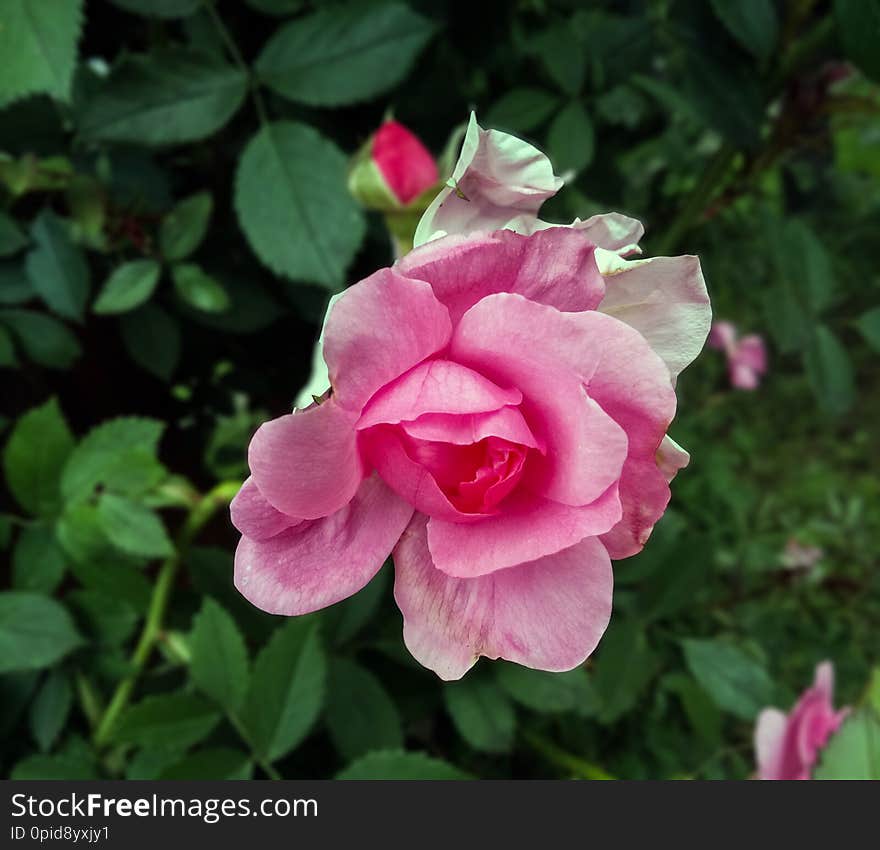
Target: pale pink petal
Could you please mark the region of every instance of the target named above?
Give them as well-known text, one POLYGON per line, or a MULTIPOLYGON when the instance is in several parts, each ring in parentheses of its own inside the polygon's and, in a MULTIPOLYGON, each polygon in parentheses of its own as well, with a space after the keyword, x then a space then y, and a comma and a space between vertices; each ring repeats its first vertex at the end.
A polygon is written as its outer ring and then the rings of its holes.
POLYGON ((667 365, 674 379, 702 351, 711 323, 711 308, 699 261, 696 256, 664 257, 630 261, 623 260, 611 252, 596 250, 597 262, 606 282, 606 294, 598 309, 628 324, 640 332, 667 365))
POLYGON ((767 368, 767 360, 766 349, 763 339, 758 335, 753 334, 741 338, 733 350, 732 359, 737 363, 748 367, 758 374, 763 374, 767 368))
POLYGON ((577 667, 594 651, 610 619, 613 578, 607 552, 593 537, 554 555, 478 578, 464 579, 450 577, 433 566, 426 542, 424 518, 416 516, 395 550, 395 598, 404 618, 404 640, 411 653, 423 665, 435 671, 444 680, 458 679, 481 657, 506 659, 529 667, 558 672, 577 667))
POLYGON ((261 543, 244 536, 236 549, 234 580, 236 588, 253 604, 269 613, 293 616, 318 610, 348 597, 363 588, 380 568, 412 517, 413 508, 392 493, 376 475, 364 481, 350 503, 335 513, 322 519, 303 523, 261 543))
POLYGON ((557 193, 564 183, 555 176, 549 159, 532 145, 512 135, 493 130, 481 130, 472 114, 459 158, 448 184, 427 209, 417 227, 414 239, 416 247, 441 235, 467 233, 479 230, 499 230, 507 227, 518 218, 533 219, 546 199, 557 193))
POLYGON ((306 519, 314 519, 332 514, 347 504, 357 490, 365 474, 358 451, 354 421, 357 415, 342 408, 332 398, 319 405, 266 422, 256 432, 249 446, 248 460, 254 482, 262 495, 274 508, 290 516, 306 519))
POLYGON ((735 388, 745 390, 753 390, 757 388, 759 384, 759 375, 749 366, 731 360, 728 365, 728 372, 731 385, 735 388))
POLYGON ((323 352, 335 398, 342 407, 358 412, 376 391, 446 345, 451 333, 451 324, 447 310, 436 298, 428 284, 406 278, 393 269, 383 269, 348 289, 332 306, 325 325, 323 352))
POLYGON ((469 414, 493 411, 508 405, 518 405, 522 399, 522 393, 513 386, 499 387, 480 374, 460 364, 446 360, 431 360, 417 366, 382 389, 370 400, 356 426, 360 431, 378 424, 394 424, 404 421, 412 421, 427 413, 444 414, 469 414))
POLYGON ((833 702, 834 682, 834 668, 831 661, 826 660, 818 664, 815 670, 813 687, 823 696, 829 705, 833 702))
POLYGON ((725 320, 719 320, 712 322, 706 345, 714 349, 724 351, 731 351, 737 339, 737 330, 734 324, 725 320))
POLYGON ((440 441, 461 445, 476 443, 490 436, 498 437, 529 448, 534 448, 543 452, 546 448, 544 442, 535 437, 519 410, 509 406, 489 412, 466 415, 434 414, 426 414, 411 422, 404 422, 403 429, 412 437, 423 440, 440 441))
POLYGON ((758 778, 764 780, 773 780, 783 778, 779 775, 780 769, 781 754, 786 735, 787 725, 787 716, 777 708, 766 708, 759 713, 755 729, 754 742, 758 771, 758 778))
POLYGON ((289 528, 299 524, 302 520, 287 515, 277 510, 262 496, 252 478, 248 477, 232 501, 230 507, 231 519, 234 526, 244 535, 256 540, 266 540, 289 528))
POLYGON ((666 435, 661 442, 656 454, 657 465, 668 482, 672 481, 680 470, 688 465, 690 460, 690 454, 670 437, 666 435))
POLYGON ((594 244, 600 248, 611 251, 627 253, 638 250, 636 246, 645 231, 643 225, 637 220, 616 212, 595 215, 584 221, 577 221, 571 226, 583 234, 594 244))
POLYGON ((554 554, 587 538, 597 536, 610 529, 621 519, 621 503, 614 485, 591 504, 577 507, 554 502, 521 490, 513 494, 503 503, 501 512, 468 525, 446 521, 435 516, 428 521, 428 543, 435 566, 446 574, 457 577, 472 578, 508 568, 554 554))
POLYGON ((365 456, 371 463, 388 486, 419 511, 434 516, 444 518, 457 523, 471 523, 480 519, 484 514, 462 512, 451 503, 429 470, 422 464, 411 458, 404 445, 399 430, 393 427, 379 426, 364 432, 361 440, 365 456))
POLYGON ((448 308, 454 324, 472 306, 487 295, 502 292, 516 292, 533 301, 550 305, 565 311, 593 310, 604 297, 604 282, 596 264, 593 245, 583 234, 570 228, 552 227, 528 237, 509 231, 446 237, 417 248, 399 261, 395 267, 405 276, 429 282, 439 300, 448 308))

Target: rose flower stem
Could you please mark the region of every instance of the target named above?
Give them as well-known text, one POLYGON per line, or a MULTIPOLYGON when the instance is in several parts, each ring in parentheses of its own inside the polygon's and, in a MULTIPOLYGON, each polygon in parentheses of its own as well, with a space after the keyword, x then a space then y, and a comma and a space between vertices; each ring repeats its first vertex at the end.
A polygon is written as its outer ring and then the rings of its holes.
POLYGON ((239 482, 222 482, 203 496, 190 511, 176 539, 175 551, 163 562, 154 585, 149 607, 140 637, 130 660, 130 673, 120 681, 98 724, 93 737, 95 745, 101 747, 108 743, 120 715, 127 705, 140 674, 148 661, 160 632, 178 568, 197 534, 219 509, 227 505, 240 487, 239 482))
POLYGON ((613 780, 617 778, 599 766, 586 761, 560 748, 553 742, 534 732, 526 730, 522 734, 523 740, 548 761, 576 778, 588 780, 613 780))

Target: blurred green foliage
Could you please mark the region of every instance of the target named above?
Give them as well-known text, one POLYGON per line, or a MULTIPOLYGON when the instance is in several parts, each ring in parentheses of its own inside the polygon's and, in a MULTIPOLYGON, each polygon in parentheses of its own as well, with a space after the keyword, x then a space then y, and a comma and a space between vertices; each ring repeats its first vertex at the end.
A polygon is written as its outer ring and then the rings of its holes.
POLYGON ((0 340, 4 482, 0 543, 8 561, 0 601, 0 771, 17 778, 463 777, 744 778, 752 772, 751 733, 757 711, 768 703, 788 707, 824 657, 836 662, 840 703, 862 704, 824 757, 818 776, 879 776, 878 679, 862 690, 878 657, 880 500, 878 464, 880 281, 873 250, 880 220, 880 0, 671 0, 357 3, 328 0, 78 0, 44 4, 4 0, 0 9, 0 340), (709 351, 681 377, 674 436, 694 457, 673 485, 673 504, 642 555, 616 564, 615 614, 600 648, 582 669, 553 675, 484 661, 461 682, 444 685, 408 658, 386 567, 361 594, 317 615, 286 621, 251 608, 231 587, 233 533, 222 510, 245 473, 245 443, 261 418, 286 411, 305 377, 327 297, 392 260, 383 220, 364 213, 346 191, 347 161, 391 109, 438 153, 472 107, 485 125, 521 134, 548 151, 567 185, 544 214, 561 222, 616 208, 647 223, 646 253, 699 253, 717 314, 770 340, 770 374, 752 394, 729 390, 720 353, 709 351), (820 550, 812 566, 784 557, 788 541, 820 550))

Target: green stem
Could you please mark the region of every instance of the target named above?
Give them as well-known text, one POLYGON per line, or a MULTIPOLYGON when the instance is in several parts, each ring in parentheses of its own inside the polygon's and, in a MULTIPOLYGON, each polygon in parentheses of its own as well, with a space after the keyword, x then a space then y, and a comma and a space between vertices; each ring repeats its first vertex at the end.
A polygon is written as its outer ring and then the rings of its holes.
POLYGON ((235 64, 248 78, 250 92, 259 121, 263 125, 268 123, 267 111, 259 89, 259 82, 244 59, 235 41, 232 37, 215 7, 214 0, 204 0, 204 6, 229 54, 235 64))
POLYGON ((602 768, 564 750, 551 741, 536 733, 528 730, 522 733, 522 737, 532 748, 549 762, 576 778, 588 780, 615 780, 616 778, 602 768))
POLYGON ((282 780, 283 778, 270 762, 262 758, 257 754, 247 730, 234 712, 227 710, 226 715, 228 721, 251 751, 257 765, 273 780, 282 780))
POLYGON ((127 705, 136 684, 153 650, 160 633, 177 572, 193 540, 218 509, 229 503, 240 486, 237 482, 223 482, 204 495, 190 511, 177 537, 174 553, 163 562, 154 585, 149 607, 140 637, 130 660, 128 675, 120 681, 99 721, 93 738, 95 745, 101 747, 108 743, 120 715, 127 705))

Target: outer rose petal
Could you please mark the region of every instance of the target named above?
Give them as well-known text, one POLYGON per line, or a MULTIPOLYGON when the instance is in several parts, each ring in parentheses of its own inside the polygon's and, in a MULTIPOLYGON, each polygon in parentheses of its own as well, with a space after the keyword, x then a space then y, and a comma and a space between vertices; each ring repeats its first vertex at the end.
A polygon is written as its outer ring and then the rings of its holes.
POLYGON ((531 223, 523 221, 518 222, 517 232, 529 234, 551 228, 561 227, 575 231, 585 237, 598 248, 623 256, 640 252, 637 242, 644 233, 644 227, 639 221, 616 212, 594 215, 585 221, 576 218, 571 225, 562 225, 550 223, 537 219, 531 223))
POLYGON ((451 576, 467 578, 477 577, 552 555, 589 537, 595 537, 612 528, 621 519, 621 504, 615 484, 592 503, 578 507, 569 506, 528 493, 518 492, 505 501, 500 513, 469 525, 447 521, 433 516, 429 521, 427 530, 428 544, 436 568, 451 576))
POLYGON ((451 334, 452 327, 447 310, 436 298, 428 284, 406 278, 393 269, 382 269, 347 290, 333 306, 325 325, 323 351, 335 397, 339 405, 358 413, 376 391, 446 345, 451 334))
POLYGON ((318 610, 350 596, 364 587, 380 568, 410 520, 413 508, 394 495, 376 475, 364 481, 352 501, 333 515, 292 528, 268 540, 259 542, 243 536, 235 554, 235 587, 253 604, 269 613, 293 616, 318 610))
POLYGON ((603 300, 605 287, 594 256, 594 245, 579 232, 566 227, 549 227, 529 237, 508 231, 450 236, 417 248, 397 262, 396 268, 404 275, 430 283, 438 299, 448 308, 454 324, 471 307, 487 295, 502 292, 515 292, 533 301, 550 305, 564 311, 592 310, 603 300))
POLYGON ((674 380, 677 376, 702 350, 711 324, 711 308, 699 261, 696 256, 664 257, 627 261, 611 252, 596 250, 597 262, 606 282, 606 295, 597 309, 630 325, 641 333, 667 365, 674 380))
POLYGON ((232 501, 230 507, 232 524, 244 535, 258 541, 266 540, 291 527, 298 525, 302 520, 287 515, 278 511, 268 503, 259 491, 252 478, 248 477, 232 501))
POLYGON ((290 516, 305 519, 316 519, 336 512, 351 500, 365 474, 358 451, 354 425, 356 415, 342 408, 332 398, 319 405, 266 422, 256 432, 249 446, 248 460, 254 482, 263 496, 274 508, 290 516))
POLYGON ((603 634, 610 618, 613 577, 607 553, 594 537, 552 556, 475 579, 456 579, 433 567, 426 541, 424 517, 416 516, 394 551, 395 573, 395 598, 404 618, 404 641, 414 657, 445 680, 459 679, 481 656, 505 659, 534 668, 557 672, 575 668, 590 655, 603 634))
POLYGON ((667 482, 671 482, 675 477, 678 471, 689 464, 690 454, 666 434, 657 450, 656 457, 657 466, 666 478, 667 482))
POLYGON ((517 137, 496 131, 480 129, 472 112, 460 156, 447 187, 442 190, 426 211, 419 223, 414 238, 414 245, 418 246, 447 233, 466 233, 476 230, 500 230, 508 227, 519 218, 533 219, 543 202, 558 192, 564 182, 555 176, 548 158, 536 148, 517 137))
POLYGON ((499 387, 480 374, 460 364, 446 360, 433 360, 421 364, 383 388, 370 400, 356 426, 359 431, 381 423, 392 424, 414 420, 427 413, 448 414, 470 414, 494 411, 506 406, 520 404, 523 394, 517 389, 499 387))

